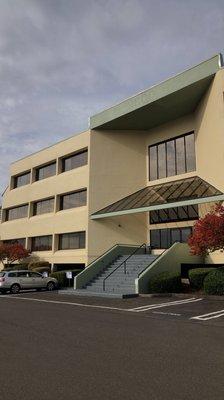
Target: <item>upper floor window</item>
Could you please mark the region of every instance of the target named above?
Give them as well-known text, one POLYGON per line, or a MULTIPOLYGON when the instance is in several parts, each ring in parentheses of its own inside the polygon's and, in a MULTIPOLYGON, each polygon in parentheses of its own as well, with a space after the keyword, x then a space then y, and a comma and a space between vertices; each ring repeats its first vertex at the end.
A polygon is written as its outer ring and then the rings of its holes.
POLYGON ((56 174, 56 162, 52 162, 52 163, 46 165, 38 168, 36 168, 36 181, 38 181, 52 176, 56 174))
POLYGON ((187 220, 192 220, 197 219, 199 218, 198 211, 198 205, 190 205, 188 206, 184 206, 166 209, 160 210, 155 210, 150 212, 150 223, 153 224, 182 221, 187 220))
POLYGON ((13 178, 13 188, 17 188, 28 184, 30 183, 30 171, 16 176, 14 177, 13 178))
POLYGON ((54 208, 54 198, 49 198, 51 199, 41 200, 33 203, 33 215, 38 215, 53 212, 54 208))
POLYGON ((52 250, 52 236, 50 235, 45 235, 47 236, 42 236, 32 237, 31 242, 31 250, 34 251, 47 251, 52 250))
POLYGON ((5 220, 8 221, 16 219, 25 218, 28 216, 28 205, 24 205, 13 208, 7 209, 6 208, 5 220))
POLYGON ((195 139, 194 132, 192 132, 182 136, 172 139, 150 146, 149 147, 149 180, 154 180, 176 175, 181 174, 188 172, 194 171, 196 168, 195 143, 195 139))
POLYGON ((85 247, 85 231, 81 231, 83 232, 79 232, 60 234, 59 237, 59 250, 74 249, 86 248, 85 247))
POLYGON ((64 157, 62 160, 62 172, 68 171, 82 166, 87 164, 88 162, 88 150, 83 150, 67 157, 64 157))
POLYGON ((86 190, 82 190, 75 192, 71 193, 60 196, 60 210, 62 210, 79 207, 84 206, 86 205, 87 197, 87 190, 85 189, 86 190))

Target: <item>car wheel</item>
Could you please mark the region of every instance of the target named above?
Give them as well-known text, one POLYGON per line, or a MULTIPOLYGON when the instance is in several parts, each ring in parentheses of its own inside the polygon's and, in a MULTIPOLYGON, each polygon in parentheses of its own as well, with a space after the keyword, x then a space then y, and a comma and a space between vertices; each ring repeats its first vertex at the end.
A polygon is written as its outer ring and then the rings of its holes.
POLYGON ((53 282, 48 282, 47 286, 47 290, 50 291, 56 290, 55 289, 55 283, 53 282))
POLYGON ((20 286, 17 284, 13 284, 10 289, 10 292, 13 294, 18 294, 20 290, 20 286))

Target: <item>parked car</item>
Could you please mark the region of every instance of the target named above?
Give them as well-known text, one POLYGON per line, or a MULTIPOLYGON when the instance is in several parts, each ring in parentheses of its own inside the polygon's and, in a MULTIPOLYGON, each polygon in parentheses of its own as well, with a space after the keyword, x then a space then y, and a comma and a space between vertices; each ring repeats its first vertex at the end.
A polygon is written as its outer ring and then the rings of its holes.
POLYGON ((58 286, 58 280, 52 277, 45 277, 39 273, 31 271, 25 270, 13 270, 9 271, 0 271, 0 292, 4 293, 5 292, 9 291, 14 294, 18 294, 20 290, 29 289, 34 289, 38 290, 45 289, 49 291, 55 290, 58 286))

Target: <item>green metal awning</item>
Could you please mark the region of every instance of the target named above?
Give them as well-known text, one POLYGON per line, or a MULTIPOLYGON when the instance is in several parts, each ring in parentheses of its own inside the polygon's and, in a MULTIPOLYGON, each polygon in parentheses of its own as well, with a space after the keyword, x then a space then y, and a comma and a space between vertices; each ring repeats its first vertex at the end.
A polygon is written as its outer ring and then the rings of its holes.
POLYGON ((224 201, 224 194, 213 186, 196 175, 195 177, 183 179, 156 185, 148 186, 113 203, 91 215, 91 219, 97 219, 123 215, 150 211, 197 204, 213 202, 224 201))
POLYGON ((167 122, 176 119, 193 112, 210 85, 216 73, 222 66, 222 57, 220 53, 213 57, 193 67, 144 91, 134 96, 127 99, 120 103, 90 117, 90 129, 123 130, 146 130, 167 122))

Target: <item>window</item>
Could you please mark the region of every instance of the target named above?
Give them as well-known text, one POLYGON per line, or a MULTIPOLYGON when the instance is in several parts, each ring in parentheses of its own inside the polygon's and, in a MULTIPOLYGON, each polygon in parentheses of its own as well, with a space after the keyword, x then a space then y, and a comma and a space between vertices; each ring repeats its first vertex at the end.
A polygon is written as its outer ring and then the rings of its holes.
POLYGON ((38 215, 53 212, 54 208, 54 198, 50 198, 50 199, 43 200, 35 202, 33 205, 33 215, 38 215))
POLYGON ((6 244, 19 244, 23 246, 24 248, 25 246, 26 239, 24 238, 17 238, 19 239, 14 239, 4 240, 3 243, 6 244))
POLYGON ((34 272, 29 272, 29 277, 34 278, 42 278, 42 275, 40 273, 34 272))
POLYGON ((30 171, 25 173, 24 173, 17 176, 13 177, 13 188, 17 188, 28 184, 30 183, 30 171))
POLYGON ((87 197, 87 189, 76 192, 75 192, 60 196, 60 210, 63 210, 78 207, 84 206, 86 205, 87 197))
POLYGON ((88 163, 88 150, 84 150, 70 156, 66 157, 62 159, 62 172, 68 171, 85 165, 88 163))
POLYGON ((149 147, 149 180, 154 180, 185 173, 193 171, 196 169, 195 142, 194 132, 185 135, 156 144, 149 147))
POLYGON ((167 222, 172 222, 197 219, 199 218, 198 211, 198 205, 189 205, 191 206, 178 207, 161 210, 157 210, 153 211, 150 212, 150 222, 151 224, 155 224, 167 222))
POLYGON ((28 205, 22 205, 24 206, 19 206, 14 208, 6 209, 6 221, 14 220, 15 219, 26 218, 28 215, 28 205))
POLYGON ((69 233, 61 234, 59 236, 59 250, 74 249, 78 249, 85 248, 85 233, 84 231, 82 232, 69 233))
POLYGON ((178 242, 185 243, 192 232, 192 228, 190 227, 186 227, 182 228, 161 229, 151 230, 150 231, 150 245, 154 248, 164 249, 169 248, 173 243, 178 242))
POLYGON ((38 168, 36 170, 36 181, 38 181, 52 176, 56 174, 56 162, 53 162, 49 164, 38 168))
POLYGON ((47 251, 52 250, 52 236, 50 235, 46 235, 48 236, 42 236, 32 237, 32 243, 31 250, 34 251, 47 251))

